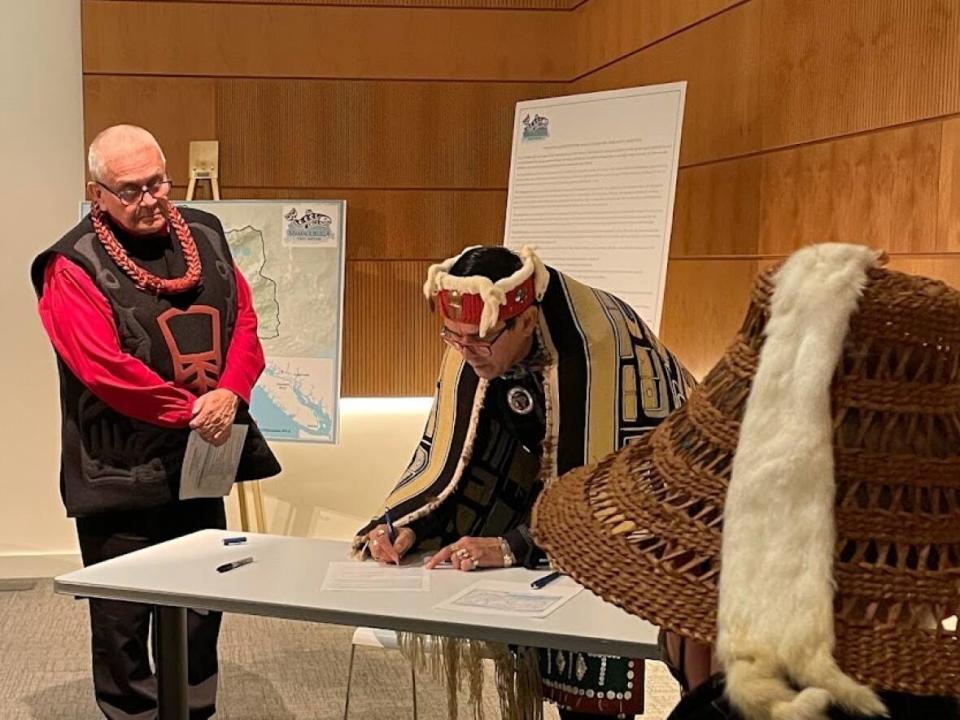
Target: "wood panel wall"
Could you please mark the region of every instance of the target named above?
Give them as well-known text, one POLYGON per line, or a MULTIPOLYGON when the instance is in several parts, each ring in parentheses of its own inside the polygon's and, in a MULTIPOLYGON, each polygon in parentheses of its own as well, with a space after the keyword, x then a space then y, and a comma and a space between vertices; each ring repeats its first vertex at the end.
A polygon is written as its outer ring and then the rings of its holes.
POLYGON ((470 244, 502 242, 513 113, 516 101, 564 92, 577 60, 564 45, 577 3, 570 0, 402 0, 353 2, 321 0, 290 2, 83 0, 85 123, 88 142, 103 126, 130 121, 152 129, 166 150, 170 172, 183 193, 189 140, 219 139, 222 195, 227 199, 302 197, 346 198, 348 205, 343 391, 345 395, 430 395, 442 346, 419 290, 427 266, 470 244), (151 33, 127 33, 130 27, 151 27, 151 33))
MULTIPOLYGON (((957 285, 960 271, 960 0, 762 0, 697 2, 700 19, 673 18, 684 27, 651 43, 644 34, 642 17, 627 40, 626 4, 610 0, 591 0, 579 11, 595 17, 583 41, 592 64, 570 86, 580 92, 686 79, 689 83, 662 335, 697 376, 713 366, 740 324, 754 273, 803 245, 827 240, 863 243, 888 250, 893 268, 935 276, 957 285)), ((637 17, 645 9, 653 26, 688 3, 637 3, 632 11, 637 17)))
POLYGON ((711 367, 739 325, 752 279, 759 269, 810 242, 837 240, 867 243, 890 251, 892 266, 960 283, 960 0, 363 0, 83 0, 86 138, 108 124, 131 121, 152 128, 165 147, 173 176, 183 184, 189 140, 220 140, 223 191, 226 198, 346 197, 350 214, 343 393, 347 395, 405 395, 429 393, 440 347, 417 289, 426 265, 471 244, 501 241, 513 112, 517 100, 678 80, 689 81, 662 337, 699 376, 711 367), (153 33, 133 35, 123 29, 147 25, 153 33))

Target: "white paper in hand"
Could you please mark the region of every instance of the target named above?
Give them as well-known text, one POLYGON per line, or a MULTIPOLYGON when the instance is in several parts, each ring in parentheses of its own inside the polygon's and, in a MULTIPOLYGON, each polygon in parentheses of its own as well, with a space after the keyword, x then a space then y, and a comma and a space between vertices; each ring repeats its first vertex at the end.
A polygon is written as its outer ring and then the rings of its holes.
POLYGON ((182 466, 179 498, 183 500, 197 498, 222 497, 229 493, 235 480, 244 443, 249 426, 234 424, 228 441, 218 448, 202 439, 195 430, 190 433, 182 466))

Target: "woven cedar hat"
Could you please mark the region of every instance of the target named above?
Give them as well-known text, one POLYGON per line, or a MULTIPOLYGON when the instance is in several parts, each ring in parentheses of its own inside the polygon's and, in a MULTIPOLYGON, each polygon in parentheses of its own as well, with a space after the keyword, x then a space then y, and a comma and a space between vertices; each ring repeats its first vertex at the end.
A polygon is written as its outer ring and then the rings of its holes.
POLYGON ((898 690, 923 695, 960 695, 960 639, 955 622, 960 608, 960 293, 940 282, 881 269, 879 254, 857 245, 822 245, 805 248, 758 279, 742 329, 730 349, 681 408, 644 440, 555 481, 542 493, 534 512, 534 536, 557 566, 603 598, 662 627, 715 646, 732 703, 748 718, 821 718, 832 703, 869 716, 885 712, 873 690, 898 690))

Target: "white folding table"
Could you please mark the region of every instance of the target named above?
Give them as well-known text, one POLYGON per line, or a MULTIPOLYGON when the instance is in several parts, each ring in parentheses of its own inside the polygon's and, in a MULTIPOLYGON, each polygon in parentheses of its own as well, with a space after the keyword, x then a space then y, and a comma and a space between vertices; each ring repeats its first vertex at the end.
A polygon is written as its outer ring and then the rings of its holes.
POLYGON ((657 628, 583 591, 546 618, 538 619, 437 610, 434 606, 483 578, 528 583, 545 573, 518 568, 463 573, 451 569, 432 571, 429 592, 368 592, 322 591, 321 586, 329 563, 349 558, 349 544, 345 542, 246 533, 246 545, 224 547, 222 539, 236 533, 207 529, 55 578, 54 589, 62 594, 156 605, 158 652, 157 665, 160 720, 187 720, 187 653, 186 608, 201 609, 352 626, 362 626, 509 643, 519 645, 642 658, 657 658, 657 628), (218 565, 250 555, 256 562, 225 573, 216 572, 218 565))

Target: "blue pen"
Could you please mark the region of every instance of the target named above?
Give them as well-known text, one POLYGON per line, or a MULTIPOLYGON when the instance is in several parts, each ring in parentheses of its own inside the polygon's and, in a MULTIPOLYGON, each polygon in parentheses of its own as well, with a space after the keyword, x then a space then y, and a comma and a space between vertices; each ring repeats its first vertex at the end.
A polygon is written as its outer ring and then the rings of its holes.
POLYGON ((388 539, 391 545, 394 545, 396 538, 396 532, 391 520, 389 512, 389 508, 385 508, 384 517, 388 532, 388 539))

